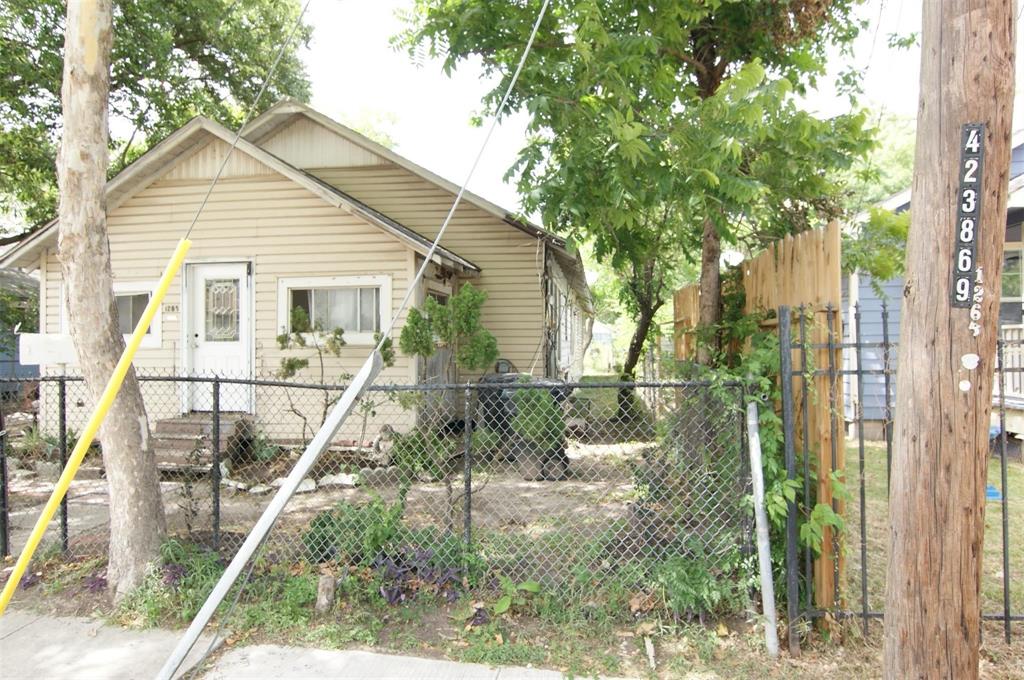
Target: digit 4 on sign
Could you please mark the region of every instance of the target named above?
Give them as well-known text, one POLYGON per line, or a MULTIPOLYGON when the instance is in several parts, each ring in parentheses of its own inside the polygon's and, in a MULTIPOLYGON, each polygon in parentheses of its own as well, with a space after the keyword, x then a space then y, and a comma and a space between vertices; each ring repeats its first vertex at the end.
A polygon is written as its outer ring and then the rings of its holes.
MULTIPOLYGON (((984 165, 984 124, 975 123, 962 126, 961 137, 958 193, 956 198, 957 208, 957 225, 954 238, 951 296, 952 307, 965 308, 977 307, 981 313, 975 283, 981 279, 975 273, 980 273, 977 264, 977 236, 981 204, 980 188, 984 165)), ((972 320, 973 325, 979 320, 972 320)))

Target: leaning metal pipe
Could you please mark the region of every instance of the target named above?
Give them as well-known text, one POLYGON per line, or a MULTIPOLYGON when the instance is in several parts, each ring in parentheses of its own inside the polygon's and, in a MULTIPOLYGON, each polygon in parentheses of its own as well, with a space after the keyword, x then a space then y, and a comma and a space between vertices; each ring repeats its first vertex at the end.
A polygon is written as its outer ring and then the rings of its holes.
POLYGON ((762 604, 765 620, 765 634, 766 646, 770 656, 777 657, 779 653, 779 648, 773 579, 772 574, 768 524, 764 499, 764 484, 762 466, 762 455, 759 434, 759 419, 757 405, 750 402, 747 406, 747 425, 751 474, 753 489, 758 556, 761 585, 762 604))
POLYGON ((217 608, 272 527, 278 516, 324 450, 328 447, 334 436, 353 408, 356 401, 382 368, 383 362, 379 351, 374 350, 343 394, 259 519, 215 586, 200 610, 157 675, 157 680, 170 680, 181 665, 217 608))

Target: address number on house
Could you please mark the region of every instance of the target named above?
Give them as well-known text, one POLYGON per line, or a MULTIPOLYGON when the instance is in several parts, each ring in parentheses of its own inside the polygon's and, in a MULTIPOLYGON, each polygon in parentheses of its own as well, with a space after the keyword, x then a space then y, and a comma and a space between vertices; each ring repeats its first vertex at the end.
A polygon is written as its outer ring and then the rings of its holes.
POLYGON ((952 283, 952 307, 968 308, 972 306, 977 267, 977 254, 978 232, 981 210, 981 180, 983 169, 985 128, 984 124, 976 123, 962 125, 960 149, 959 182, 957 197, 957 220, 955 234, 952 283))

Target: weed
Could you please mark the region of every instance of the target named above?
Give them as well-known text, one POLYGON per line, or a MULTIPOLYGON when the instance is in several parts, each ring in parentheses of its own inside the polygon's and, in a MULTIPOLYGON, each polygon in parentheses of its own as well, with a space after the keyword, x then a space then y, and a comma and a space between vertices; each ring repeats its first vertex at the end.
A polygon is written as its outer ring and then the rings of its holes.
POLYGON ((704 559, 693 559, 677 556, 666 560, 656 568, 656 580, 672 613, 688 619, 694 617, 702 618, 707 614, 718 614, 740 610, 746 602, 743 582, 704 559))
POLYGON ((491 623, 470 629, 463 639, 469 645, 455 653, 462 661, 492 665, 508 665, 519 666, 544 664, 548 656, 547 651, 541 646, 514 641, 511 635, 497 623, 491 623))
POLYGON ((324 511, 315 517, 302 538, 310 562, 319 563, 334 560, 344 564, 363 565, 371 563, 398 534, 404 506, 401 501, 390 505, 377 498, 364 505, 357 505, 342 501, 332 510, 324 511))
POLYGON ((47 568, 47 577, 45 581, 44 588, 47 594, 57 594, 78 585, 87 590, 91 590, 90 586, 95 582, 89 579, 96 579, 96 573, 106 565, 106 558, 97 557, 79 561, 62 562, 58 560, 52 568, 47 568))
POLYGON ((193 619, 222 573, 224 568, 218 555, 191 544, 173 539, 161 545, 161 564, 148 574, 140 587, 128 595, 118 609, 117 616, 123 623, 132 622, 148 626, 155 626, 165 622, 186 622, 193 619))

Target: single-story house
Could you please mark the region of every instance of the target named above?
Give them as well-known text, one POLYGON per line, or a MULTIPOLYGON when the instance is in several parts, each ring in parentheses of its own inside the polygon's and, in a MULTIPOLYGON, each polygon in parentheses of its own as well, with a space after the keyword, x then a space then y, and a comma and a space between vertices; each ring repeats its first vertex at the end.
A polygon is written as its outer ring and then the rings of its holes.
MULTIPOLYGON (((999 320, 1002 336, 1009 340, 1024 340, 1024 290, 1022 286, 1022 264, 1024 260, 1024 238, 1021 233, 1024 222, 1024 143, 1019 132, 1012 149, 999 320)), ((874 285, 871 280, 855 272, 842 279, 844 333, 846 342, 854 342, 858 332, 853 322, 855 305, 859 302, 861 311, 860 340, 865 343, 882 343, 884 339, 882 320, 882 303, 884 299, 888 310, 888 338, 891 343, 899 342, 904 279, 900 277, 874 285)), ((880 374, 863 376, 863 420, 867 437, 883 437, 882 425, 885 418, 885 377, 880 374)), ((856 409, 857 389, 855 376, 845 376, 844 387, 847 419, 852 421, 856 409)), ((911 208, 911 191, 906 189, 883 202, 880 207, 899 213, 911 208)), ((878 370, 885 364, 881 347, 864 347, 862 351, 863 369, 878 370)), ((1024 396, 1021 373, 1008 373, 1007 395, 1024 396)), ((1008 347, 1006 359, 1008 366, 1024 366, 1024 347, 1008 347)), ((856 367, 854 350, 846 349, 843 360, 846 368, 853 371, 856 367)), ((890 379, 890 415, 895 413, 895 374, 890 379)), ((895 372, 897 351, 894 346, 890 354, 890 368, 895 372)))
MULTIPOLYGON (((309 351, 281 350, 275 338, 289 329, 290 308, 301 307, 328 328, 342 326, 347 346, 327 363, 326 382, 337 382, 340 375, 356 370, 398 307, 453 202, 458 186, 302 103, 284 99, 246 125, 190 236, 193 244, 180 276, 175 280, 134 362, 142 374, 272 377, 285 356, 309 355, 309 351)), ((561 238, 467 191, 421 283, 412 294, 413 305, 431 295, 443 300, 468 281, 488 294, 481 323, 496 336, 500 355, 520 371, 542 376, 575 379, 581 375, 593 311, 581 257, 561 238)), ((186 230, 227 153, 235 133, 208 118, 194 117, 109 181, 106 191, 107 219, 115 291, 123 332, 130 333, 174 248, 186 230)), ((73 359, 51 349, 66 344, 67 322, 55 220, 0 257, 0 266, 36 271, 40 282, 40 360, 43 373, 74 372, 73 359)), ((145 388, 166 393, 147 400, 151 418, 211 409, 209 385, 170 388, 153 384, 145 388)), ((378 379, 378 384, 476 380, 476 374, 440 375, 439 362, 426 363, 400 354, 378 379)), ((234 388, 223 392, 221 409, 251 414, 264 423, 278 406, 261 403, 263 391, 234 388)), ((319 382, 319 370, 309 369, 295 379, 319 382)), ((403 311, 393 335, 395 346, 406 315, 403 311)))

